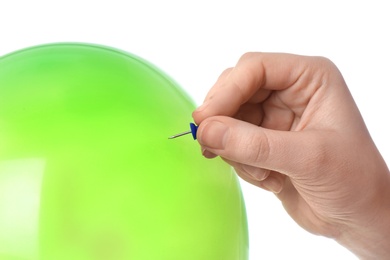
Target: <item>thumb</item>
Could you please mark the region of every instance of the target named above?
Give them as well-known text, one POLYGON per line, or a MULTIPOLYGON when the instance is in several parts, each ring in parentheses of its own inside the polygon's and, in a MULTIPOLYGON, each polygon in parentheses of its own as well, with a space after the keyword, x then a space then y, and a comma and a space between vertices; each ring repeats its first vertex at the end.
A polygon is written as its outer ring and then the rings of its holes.
POLYGON ((307 130, 298 132, 273 130, 264 128, 242 121, 230 117, 220 116, 216 116, 205 119, 199 126, 197 136, 199 143, 210 152, 232 161, 251 166, 267 169, 285 174, 292 177, 298 173, 312 171, 321 162, 323 163, 328 153, 326 151, 327 135, 322 135, 318 130, 314 131, 307 130))

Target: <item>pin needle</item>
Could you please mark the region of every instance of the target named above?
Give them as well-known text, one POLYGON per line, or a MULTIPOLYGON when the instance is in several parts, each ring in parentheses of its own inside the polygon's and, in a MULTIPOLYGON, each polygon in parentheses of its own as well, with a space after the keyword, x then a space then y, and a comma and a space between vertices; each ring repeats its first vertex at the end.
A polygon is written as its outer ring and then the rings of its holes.
POLYGON ((198 125, 197 127, 194 123, 190 123, 190 129, 192 130, 184 132, 168 137, 170 138, 167 139, 172 139, 186 135, 191 133, 194 139, 195 140, 196 140, 196 136, 198 125))
POLYGON ((191 133, 191 131, 187 131, 187 132, 180 133, 169 137, 169 139, 172 139, 186 135, 191 133))

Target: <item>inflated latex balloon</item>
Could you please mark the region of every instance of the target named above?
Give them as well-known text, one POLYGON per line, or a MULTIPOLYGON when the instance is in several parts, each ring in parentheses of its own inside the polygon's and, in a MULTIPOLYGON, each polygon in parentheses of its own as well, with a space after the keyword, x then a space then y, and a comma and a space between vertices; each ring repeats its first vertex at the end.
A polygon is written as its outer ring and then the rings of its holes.
POLYGON ((29 48, 0 57, 0 259, 86 260, 111 260, 124 259, 147 260, 227 260, 248 259, 248 242, 245 209, 238 180, 226 164, 218 160, 206 160, 201 156, 198 143, 189 135, 169 141, 169 136, 187 128, 194 105, 177 84, 152 65, 139 58, 116 49, 86 44, 53 44, 29 48))

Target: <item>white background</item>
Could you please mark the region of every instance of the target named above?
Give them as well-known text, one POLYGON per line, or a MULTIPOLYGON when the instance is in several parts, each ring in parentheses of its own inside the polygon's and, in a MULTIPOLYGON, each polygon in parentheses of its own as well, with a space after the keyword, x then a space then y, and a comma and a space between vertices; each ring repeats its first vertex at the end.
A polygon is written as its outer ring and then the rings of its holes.
MULTIPOLYGON (((390 18, 388 4, 384 1, 275 1, 267 0, 251 1, 247 0, 237 1, 178 1, 166 0, 122 1, 106 0, 84 1, 0 0, 0 55, 22 48, 38 44, 64 41, 97 43, 116 47, 143 57, 159 67, 172 77, 200 104, 204 96, 223 70, 234 65, 242 54, 249 51, 276 52, 289 52, 298 54, 326 56, 335 62, 343 74, 359 107, 375 141, 386 160, 390 162, 390 142, 388 136, 390 132, 389 111, 390 42, 389 37, 390 18)), ((242 182, 242 187, 246 202, 250 233, 250 259, 356 259, 353 255, 332 240, 312 235, 301 229, 287 216, 278 200, 271 194, 242 182)))

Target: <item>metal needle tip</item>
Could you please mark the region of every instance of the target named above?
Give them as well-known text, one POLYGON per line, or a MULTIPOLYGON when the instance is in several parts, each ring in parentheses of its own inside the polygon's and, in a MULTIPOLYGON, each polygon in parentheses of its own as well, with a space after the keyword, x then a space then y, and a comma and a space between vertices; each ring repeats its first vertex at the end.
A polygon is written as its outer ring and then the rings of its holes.
POLYGON ((180 133, 169 137, 168 139, 172 139, 185 135, 192 133, 191 131, 187 131, 187 132, 180 133))
POLYGON ((196 137, 198 126, 197 127, 194 123, 190 123, 190 129, 192 130, 184 132, 183 132, 169 137, 168 139, 173 139, 181 136, 186 135, 191 133, 193 137, 194 140, 198 139, 196 137))

